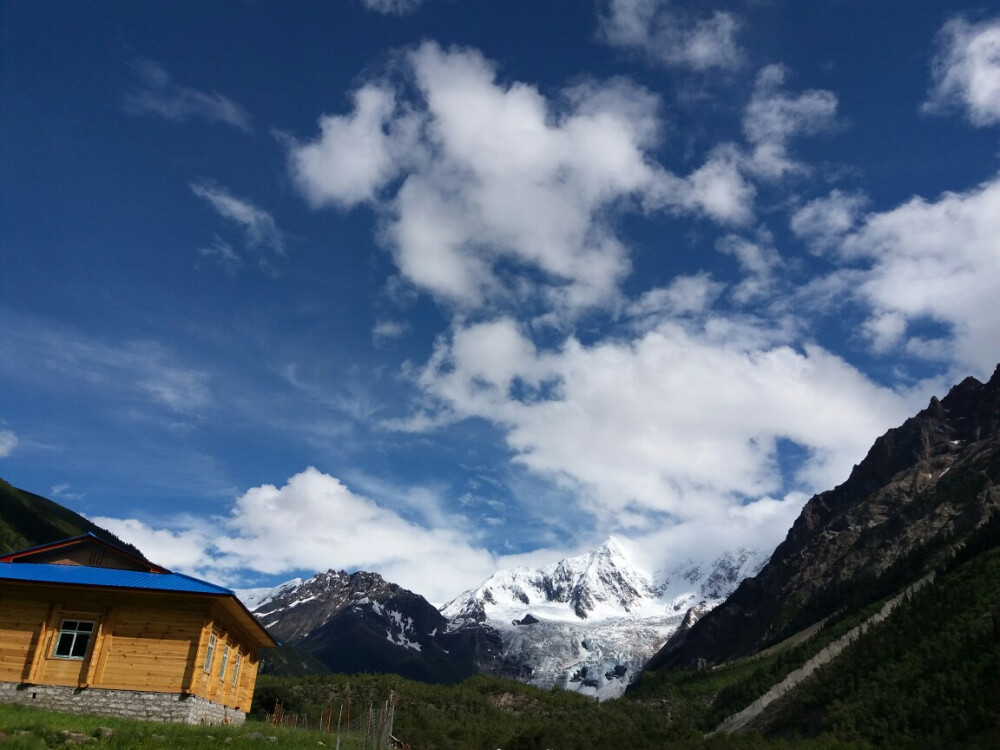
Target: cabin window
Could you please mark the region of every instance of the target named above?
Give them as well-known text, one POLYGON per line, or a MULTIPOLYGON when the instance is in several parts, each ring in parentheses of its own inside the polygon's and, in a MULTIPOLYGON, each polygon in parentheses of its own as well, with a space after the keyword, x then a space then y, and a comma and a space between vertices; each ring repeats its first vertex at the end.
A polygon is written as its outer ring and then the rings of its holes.
POLYGON ((221 664, 219 675, 219 680, 223 681, 225 675, 230 649, 228 645, 224 649, 221 664))
POLYGON ((234 664, 234 668, 232 680, 232 684, 234 687, 237 685, 238 679, 241 663, 241 654, 237 651, 236 659, 234 664))
POLYGON ((204 666, 204 672, 210 672, 217 639, 215 634, 211 634, 208 644, 204 666))
POLYGON ((72 659, 83 659, 86 655, 93 632, 95 623, 91 621, 69 620, 63 620, 61 625, 54 652, 54 657, 72 659))

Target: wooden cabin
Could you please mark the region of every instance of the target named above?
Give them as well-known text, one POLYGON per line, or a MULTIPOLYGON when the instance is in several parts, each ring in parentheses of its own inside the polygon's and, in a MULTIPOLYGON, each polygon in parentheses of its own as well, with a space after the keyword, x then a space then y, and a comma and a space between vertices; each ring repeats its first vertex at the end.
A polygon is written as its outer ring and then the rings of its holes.
POLYGON ((0 702, 13 702, 60 710, 193 723, 242 723, 249 709, 257 674, 260 649, 278 645, 229 589, 167 570, 91 534, 0 556, 0 702))

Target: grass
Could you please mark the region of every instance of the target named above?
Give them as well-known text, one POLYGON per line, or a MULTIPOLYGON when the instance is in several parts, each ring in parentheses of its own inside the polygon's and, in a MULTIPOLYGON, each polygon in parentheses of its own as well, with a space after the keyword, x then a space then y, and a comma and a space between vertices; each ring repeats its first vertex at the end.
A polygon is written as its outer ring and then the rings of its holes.
MULTIPOLYGON (((221 747, 233 749, 270 746, 289 748, 332 748, 336 746, 336 734, 272 726, 261 722, 248 721, 242 726, 195 726, 53 712, 17 705, 0 705, 0 747, 4 750, 43 750, 76 746, 104 750, 163 750, 177 748, 188 750, 217 750, 221 747)), ((361 749, 363 738, 342 736, 341 750, 361 749)))

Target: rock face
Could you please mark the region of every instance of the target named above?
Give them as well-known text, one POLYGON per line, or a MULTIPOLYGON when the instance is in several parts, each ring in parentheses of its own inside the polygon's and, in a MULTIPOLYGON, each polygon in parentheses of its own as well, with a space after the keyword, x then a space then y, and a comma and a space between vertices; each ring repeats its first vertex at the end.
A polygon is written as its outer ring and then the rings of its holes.
POLYGON ((500 644, 499 638, 488 629, 465 633, 449 632, 447 619, 421 596, 385 580, 379 574, 363 572, 348 573, 330 570, 303 581, 297 579, 282 585, 255 601, 253 597, 245 597, 254 614, 275 638, 299 652, 307 654, 332 671, 345 673, 368 672, 394 673, 412 679, 435 683, 457 682, 479 672, 493 670, 500 644))
POLYGON ((584 556, 568 558, 542 569, 516 568, 497 572, 477 588, 466 592, 442 608, 451 632, 471 634, 484 628, 500 636, 500 658, 493 673, 526 681, 543 688, 560 687, 603 699, 620 696, 648 660, 672 633, 722 601, 742 579, 759 569, 765 560, 758 551, 742 549, 705 561, 688 560, 670 570, 652 574, 635 565, 623 543, 613 538, 584 556))
POLYGON ((968 377, 941 400, 933 398, 927 408, 878 439, 844 484, 812 498, 760 574, 743 582, 726 602, 671 639, 650 663, 650 668, 720 662, 749 653, 764 644, 833 611, 863 585, 913 576, 930 555, 974 530, 1000 508, 1000 366, 987 384, 968 377))

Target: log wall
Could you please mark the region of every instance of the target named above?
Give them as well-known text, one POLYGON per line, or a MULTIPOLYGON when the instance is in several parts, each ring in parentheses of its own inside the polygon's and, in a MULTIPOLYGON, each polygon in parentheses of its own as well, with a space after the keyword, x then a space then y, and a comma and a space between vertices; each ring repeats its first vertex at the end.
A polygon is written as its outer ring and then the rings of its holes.
POLYGON ((0 682, 194 695, 216 704, 248 712, 257 672, 257 649, 246 645, 252 642, 213 597, 142 591, 82 590, 75 587, 26 585, 4 582, 0 584, 0 682), (95 622, 95 627, 85 657, 80 660, 53 656, 61 624, 66 619, 95 622), (211 664, 205 669, 209 638, 214 633, 217 639, 211 664), (234 685, 234 671, 238 657, 240 666, 234 685), (223 671, 223 659, 228 646, 228 657, 223 671))

